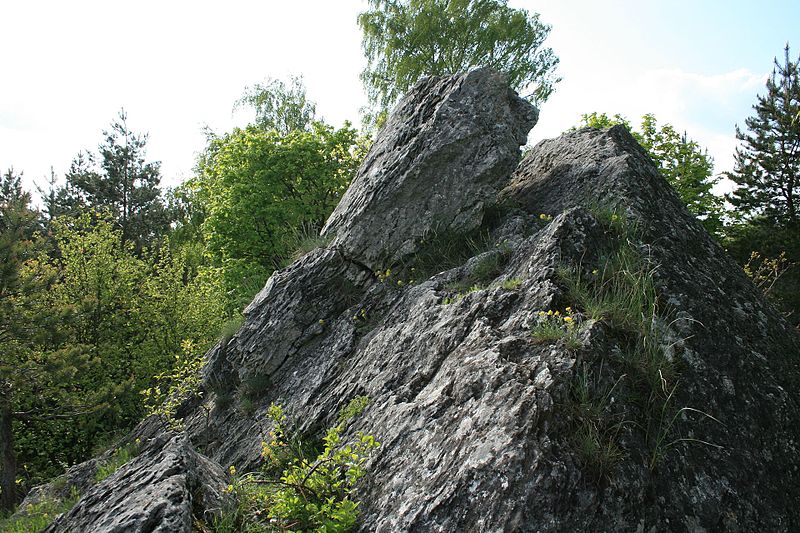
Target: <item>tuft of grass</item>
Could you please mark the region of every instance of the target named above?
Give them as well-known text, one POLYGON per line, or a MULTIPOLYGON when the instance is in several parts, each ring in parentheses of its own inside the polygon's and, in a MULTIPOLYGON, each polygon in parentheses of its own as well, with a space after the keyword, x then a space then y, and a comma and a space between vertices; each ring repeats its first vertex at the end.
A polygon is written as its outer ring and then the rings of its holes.
POLYGON ((453 296, 445 297, 442 301, 442 305, 448 305, 457 302, 465 296, 472 293, 477 292, 484 288, 477 285, 473 285, 469 287, 463 288, 463 285, 459 284, 448 284, 445 288, 451 291, 458 291, 453 296))
POLYGON ((597 482, 601 482, 607 479, 614 467, 625 455, 619 443, 621 431, 626 422, 611 411, 614 391, 619 383, 619 380, 607 390, 598 390, 590 377, 588 366, 584 364, 576 374, 571 392, 574 429, 572 439, 575 452, 579 460, 597 482))
POLYGON ((137 455, 139 451, 139 445, 137 441, 115 449, 110 458, 98 466, 97 470, 94 477, 95 481, 99 483, 111 475, 137 455))
POLYGON ((233 401, 233 395, 230 390, 220 390, 215 393, 214 406, 217 411, 225 411, 232 405, 233 401))
POLYGON ((334 235, 320 236, 320 228, 313 224, 305 223, 292 230, 289 236, 289 245, 286 247, 293 250, 284 266, 298 260, 314 249, 325 247, 331 242, 334 235))
POLYGON ((523 281, 521 278, 511 278, 502 282, 500 286, 506 290, 515 290, 520 287, 523 281))
POLYGON ((581 268, 559 268, 559 275, 566 286, 570 296, 577 306, 590 318, 607 323, 622 330, 636 334, 642 332, 643 324, 649 323, 656 312, 658 298, 653 277, 655 269, 647 260, 643 259, 631 245, 625 245, 600 259, 601 266, 588 273, 581 268))
POLYGON ((563 340, 565 346, 569 349, 576 349, 581 347, 581 343, 578 339, 579 330, 582 319, 581 315, 574 311, 571 307, 567 307, 563 314, 557 310, 539 311, 536 317, 536 321, 531 330, 531 335, 537 343, 554 343, 563 340))
POLYGON ((433 229, 426 234, 419 242, 416 254, 405 264, 400 266, 401 270, 406 271, 415 270, 414 279, 420 280, 427 279, 433 275, 461 265, 471 258, 492 248, 492 242, 489 232, 484 229, 466 234, 433 229))
POLYGON ((239 405, 238 406, 241 413, 247 416, 251 416, 255 412, 256 406, 255 402, 251 399, 245 396, 242 396, 239 401, 239 405))
POLYGON ((244 323, 244 316, 238 313, 224 323, 220 330, 219 338, 222 345, 226 345, 235 335, 244 323))
POLYGON ((75 487, 73 487, 70 496, 64 500, 48 499, 44 500, 39 503, 28 506, 23 513, 16 514, 6 519, 0 521, 0 531, 7 533, 37 533, 43 530, 48 526, 61 514, 69 511, 79 499, 80 495, 75 487))
POLYGON ((256 401, 264 396, 272 386, 272 382, 270 376, 261 374, 254 374, 247 377, 242 383, 239 388, 240 395, 253 401, 256 401))

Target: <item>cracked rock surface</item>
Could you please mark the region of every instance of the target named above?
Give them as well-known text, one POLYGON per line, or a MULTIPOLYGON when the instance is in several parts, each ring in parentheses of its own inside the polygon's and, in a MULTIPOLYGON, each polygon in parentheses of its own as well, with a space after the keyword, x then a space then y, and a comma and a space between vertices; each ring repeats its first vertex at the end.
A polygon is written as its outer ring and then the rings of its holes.
POLYGON ((189 486, 219 487, 221 470, 234 463, 240 472, 258 467, 261 441, 270 429, 265 412, 271 402, 280 403, 301 432, 313 438, 335 423, 338 410, 357 394, 372 401, 347 431, 371 433, 382 443, 359 486, 360 531, 787 531, 800 529, 800 340, 688 212, 626 129, 582 130, 538 143, 517 166, 519 148, 538 113, 507 90, 499 75, 483 70, 419 83, 399 105, 324 231, 334 239, 273 276, 247 309, 243 326, 233 338, 209 351, 205 372, 206 405, 186 409, 187 434, 202 456, 179 438, 167 441, 90 491, 52 530, 73 531, 85 516, 100 524, 111 516, 125 517, 136 531, 163 501, 173 531, 187 531, 189 486), (609 250, 632 249, 652 277, 658 312, 640 326, 646 335, 583 308, 567 282, 569 271, 592 277, 609 265, 609 250), (569 335, 547 340, 531 336, 544 311, 572 308, 577 324, 569 335), (647 366, 646 353, 657 353, 664 360, 647 366), (222 395, 233 397, 228 406, 213 400, 222 395), (621 219, 632 231, 616 231, 621 219), (647 388, 645 373, 657 376, 647 388), (165 470, 166 465, 196 465, 165 470))
POLYGON ((184 436, 163 436, 147 444, 138 456, 105 479, 89 489, 69 512, 63 514, 44 531, 49 533, 66 532, 151 532, 168 533, 191 530, 196 519, 204 519, 204 511, 212 512, 219 509, 225 499, 226 475, 217 464, 196 452, 184 436))

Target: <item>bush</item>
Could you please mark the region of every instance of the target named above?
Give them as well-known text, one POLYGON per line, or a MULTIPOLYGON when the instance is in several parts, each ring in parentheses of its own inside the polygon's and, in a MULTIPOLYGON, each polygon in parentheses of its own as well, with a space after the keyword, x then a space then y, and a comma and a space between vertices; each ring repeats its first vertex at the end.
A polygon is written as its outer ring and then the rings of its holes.
POLYGON ((262 442, 262 456, 265 462, 260 472, 237 476, 235 467, 230 467, 232 482, 227 489, 237 497, 237 507, 227 510, 213 523, 216 532, 241 531, 319 531, 340 532, 349 531, 355 526, 358 516, 358 503, 351 498, 356 484, 366 473, 364 465, 370 456, 380 445, 372 436, 359 432, 353 441, 343 442, 342 435, 349 421, 363 411, 369 402, 365 396, 358 396, 339 412, 339 423, 326 431, 321 452, 317 454, 289 427, 288 419, 280 406, 272 404, 267 412, 274 425, 269 442, 262 442), (276 478, 273 473, 277 471, 282 473, 276 478))

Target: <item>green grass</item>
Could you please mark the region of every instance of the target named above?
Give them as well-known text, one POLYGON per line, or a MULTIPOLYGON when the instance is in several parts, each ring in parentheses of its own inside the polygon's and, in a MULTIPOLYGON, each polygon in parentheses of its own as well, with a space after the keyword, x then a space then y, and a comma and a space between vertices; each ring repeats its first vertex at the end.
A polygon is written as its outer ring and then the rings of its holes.
POLYGON ((441 301, 442 305, 449 305, 458 301, 467 295, 481 290, 484 288, 477 285, 473 285, 465 288, 462 284, 459 283, 455 284, 449 284, 444 288, 455 293, 454 295, 446 297, 441 301))
POLYGON ((286 262, 286 266, 291 263, 298 260, 314 249, 325 247, 331 242, 333 235, 321 236, 319 228, 313 225, 302 224, 299 228, 293 228, 290 237, 290 243, 288 248, 293 250, 286 262))
POLYGON ((132 443, 115 449, 110 458, 99 465, 94 477, 96 482, 101 482, 115 472, 122 466, 127 463, 139 453, 139 446, 135 443, 132 443))
POLYGON ((523 281, 521 278, 511 278, 502 282, 500 286, 506 290, 515 290, 520 287, 523 281))
MULTIPOLYGON (((613 210, 596 210, 595 215, 605 228, 609 241, 601 244, 601 252, 595 265, 562 266, 557 273, 570 299, 582 315, 607 325, 610 337, 619 348, 619 355, 609 360, 618 378, 611 390, 604 391, 590 385, 586 368, 577 376, 573 394, 575 428, 573 442, 577 456, 596 479, 603 479, 624 454, 619 441, 619 434, 624 423, 638 428, 649 450, 648 467, 652 470, 661 462, 672 445, 685 439, 673 439, 681 414, 700 411, 687 407, 680 408, 674 404, 679 375, 676 365, 667 355, 667 311, 660 306, 654 278, 657 268, 637 243, 638 229, 624 216, 613 210), (618 385, 616 414, 610 414, 609 395, 618 385)), ((543 323, 537 333, 543 338, 555 338, 558 332, 555 324, 543 323)))
POLYGON ((225 322, 221 328, 219 335, 220 341, 224 346, 231 340, 241 327, 244 322, 244 316, 238 313, 237 314, 225 322))
POLYGON ((658 297, 653 278, 654 268, 632 246, 626 243, 610 254, 601 257, 599 266, 590 272, 580 267, 562 267, 559 271, 559 276, 566 286, 570 297, 577 307, 589 318, 605 322, 616 328, 632 333, 647 333, 643 330, 651 322, 656 313, 658 297))
POLYGON ((419 242, 416 253, 406 264, 400 265, 399 270, 403 272, 415 270, 414 279, 421 280, 426 279, 438 273, 463 265, 467 260, 492 248, 492 241, 488 231, 477 231, 466 234, 439 230, 431 230, 419 242))
POLYGON ((563 314, 559 311, 539 311, 536 317, 536 322, 531 329, 531 335, 537 343, 554 343, 563 341, 564 346, 571 350, 580 348, 582 344, 578 338, 582 326, 581 325, 583 317, 574 311, 571 307, 567 307, 563 314))
POLYGON ((531 331, 531 336, 539 343, 554 343, 566 337, 569 333, 563 325, 554 320, 546 320, 537 324, 531 331))
POLYGON ((250 398, 245 396, 240 398, 238 406, 240 412, 246 416, 250 416, 255 413, 256 406, 255 402, 250 398))
POLYGON ((610 412, 612 395, 619 381, 606 390, 596 390, 596 384, 592 382, 587 365, 582 365, 576 376, 571 392, 572 401, 571 405, 573 413, 572 419, 574 424, 572 440, 577 457, 583 466, 588 470, 595 481, 601 482, 608 478, 613 468, 625 455, 619 443, 620 432, 626 422, 610 412))
POLYGON ((62 501, 51 499, 47 499, 37 504, 28 506, 24 514, 19 514, 0 521, 0 531, 7 533, 37 533, 41 531, 51 524, 58 515, 69 511, 77 502, 81 496, 73 486, 70 496, 66 499, 62 501))

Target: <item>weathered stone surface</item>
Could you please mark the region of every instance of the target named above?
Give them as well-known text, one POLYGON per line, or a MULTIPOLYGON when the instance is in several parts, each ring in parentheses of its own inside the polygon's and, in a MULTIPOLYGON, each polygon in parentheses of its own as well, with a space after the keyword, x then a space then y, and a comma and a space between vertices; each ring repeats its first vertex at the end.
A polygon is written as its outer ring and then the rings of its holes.
MULTIPOLYGON (((358 393, 374 399, 354 429, 372 432, 384 443, 361 489, 364 531, 533 531, 792 530, 799 517, 794 503, 800 495, 798 447, 798 341, 719 246, 695 222, 637 144, 623 128, 606 131, 585 130, 540 143, 528 155, 499 197, 514 208, 503 216, 491 234, 506 256, 504 266, 478 290, 446 305, 454 293, 448 283, 469 278, 486 253, 410 286, 364 277, 363 296, 337 316, 303 291, 332 279, 322 260, 347 263, 329 250, 315 253, 279 276, 250 309, 247 322, 228 355, 246 361, 259 345, 259 328, 298 308, 309 316, 296 329, 303 330, 319 309, 326 326, 311 340, 280 350, 281 365, 274 368, 259 408, 279 401, 309 434, 330 424, 339 406, 358 393), (634 402, 636 388, 618 354, 625 346, 613 325, 584 321, 577 349, 562 342, 536 343, 529 333, 538 311, 573 306, 557 273, 565 265, 603 268, 598 254, 611 237, 596 213, 613 206, 639 228, 636 246, 655 267, 655 280, 664 314, 657 341, 676 365, 678 377, 665 384, 673 394, 655 419, 634 402), (612 439, 622 454, 600 478, 580 455, 576 441, 574 387, 583 374, 596 382, 596 402, 621 424, 612 439), (372 321, 364 332, 352 318, 363 308, 372 321), (517 288, 502 288, 503 280, 519 280, 517 288), (542 212, 555 218, 542 222, 542 212)), ((241 414, 221 413, 214 429, 216 457, 223 463, 254 464, 261 428, 241 414)), ((281 345, 268 333, 262 351, 281 345)), ((339 295, 326 301, 346 305, 339 295)))
POLYGON ((89 489, 69 512, 62 515, 44 531, 53 533, 60 532, 157 532, 170 533, 191 530, 195 519, 204 519, 220 509, 225 498, 226 476, 219 466, 196 452, 183 435, 170 438, 163 437, 149 444, 138 456, 101 482, 89 489))
MULTIPOLYGON (((413 122, 402 142, 377 141, 398 155, 373 153, 352 191, 328 223, 335 240, 275 275, 247 310, 245 325, 228 343, 211 351, 206 371, 207 405, 192 411, 185 420, 189 436, 215 463, 245 471, 258 466, 260 442, 270 428, 264 413, 271 402, 280 403, 302 432, 314 437, 334 422, 339 408, 356 395, 368 395, 372 402, 347 432, 366 431, 382 442, 359 489, 362 531, 797 531, 800 519, 800 339, 766 303, 746 277, 692 217, 625 129, 581 130, 533 147, 509 180, 498 173, 490 182, 504 185, 495 199, 479 201, 506 207, 487 224, 472 196, 464 198, 453 181, 417 185, 400 194, 405 177, 423 175, 406 151, 428 138, 418 110, 429 97, 435 110, 448 90, 467 78, 427 81, 392 120, 413 122), (634 376, 644 362, 629 332, 607 319, 590 320, 567 289, 563 269, 572 268, 587 276, 606 267, 609 247, 625 245, 638 252, 653 271, 659 316, 646 325, 653 334, 645 340, 671 363, 654 385, 659 404, 634 376), (468 250, 461 262, 430 272, 413 272, 416 230, 399 221, 417 220, 431 228, 429 196, 451 194, 462 202, 435 209, 455 240, 479 223, 489 232, 487 242, 441 243, 442 248, 468 250), (540 312, 569 306, 582 312, 575 340, 541 341, 530 336, 540 312), (377 278, 372 271, 403 257, 403 277, 377 278), (586 429, 596 431, 601 448, 587 455, 581 436, 586 429), (638 230, 619 235, 608 221, 621 216, 638 230), (213 404, 215 395, 233 395, 232 405, 213 404), (405 161, 390 173, 385 161, 405 161), (254 402, 253 411, 243 408, 243 396, 254 402)), ((56 524, 67 531, 84 516, 107 516, 107 506, 121 516, 144 516, 137 506, 147 489, 125 477, 95 487, 83 504, 56 524)), ((127 472, 150 476, 187 501, 181 480, 159 477, 160 464, 176 454, 203 462, 182 444, 170 442, 160 453, 156 447, 127 472)), ((497 130, 514 131, 528 121, 524 105, 497 130)), ((446 158, 468 159, 474 144, 454 144, 446 158)), ((219 486, 219 467, 209 466, 202 485, 219 486)), ((175 511, 175 531, 186 530, 185 512, 175 511)), ((508 93, 495 91, 495 97, 501 106, 508 93)))
POLYGON ((481 226, 486 210, 495 203, 496 193, 519 162, 519 147, 526 142, 527 134, 538 119, 538 111, 508 88, 503 76, 489 69, 479 69, 459 76, 428 78, 418 83, 397 105, 368 154, 355 180, 323 229, 323 234, 335 235, 333 246, 340 249, 347 257, 365 264, 374 271, 391 266, 414 252, 418 242, 432 231, 464 233, 481 226))

